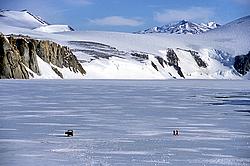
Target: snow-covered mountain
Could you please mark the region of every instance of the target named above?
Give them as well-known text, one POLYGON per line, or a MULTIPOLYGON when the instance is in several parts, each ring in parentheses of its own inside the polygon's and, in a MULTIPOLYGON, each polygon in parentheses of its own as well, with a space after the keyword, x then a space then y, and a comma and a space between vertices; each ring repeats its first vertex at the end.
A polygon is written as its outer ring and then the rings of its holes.
MULTIPOLYGON (((59 34, 55 33, 51 34, 46 31, 28 28, 19 27, 15 25, 6 25, 6 20, 0 19, 0 32, 6 35, 11 34, 17 34, 27 35, 36 39, 50 40, 59 44, 69 47, 73 53, 77 58, 86 72, 83 78, 90 79, 171 79, 175 78, 180 79, 234 79, 249 78, 249 72, 250 65, 249 61, 250 41, 249 37, 250 33, 250 15, 215 29, 207 32, 194 35, 183 35, 163 33, 153 33, 150 35, 146 35, 127 33, 113 32, 91 31, 73 31, 63 32, 59 34)), ((207 27, 216 27, 211 22, 207 27)), ((48 72, 41 78, 47 78, 48 72)), ((43 25, 40 27, 45 27, 50 25, 43 25)))
POLYGON ((18 11, 5 10, 1 10, 0 13, 0 18, 1 24, 5 24, 11 26, 23 28, 33 29, 41 26, 45 26, 49 24, 43 20, 39 17, 35 16, 26 10, 18 11))
POLYGON ((189 21, 183 20, 181 21, 165 25, 159 27, 159 26, 154 27, 144 30, 135 33, 143 34, 150 33, 160 33, 177 34, 199 34, 208 31, 212 29, 214 29, 220 26, 220 25, 214 22, 208 22, 207 24, 201 23, 203 24, 197 24, 189 21))
POLYGON ((5 24, 5 25, 14 27, 30 29, 34 29, 37 31, 52 33, 70 31, 74 31, 74 29, 67 25, 51 25, 43 19, 41 17, 33 15, 33 14, 26 10, 18 11, 5 10, 1 10, 0 13, 0 20, 1 24, 5 24))

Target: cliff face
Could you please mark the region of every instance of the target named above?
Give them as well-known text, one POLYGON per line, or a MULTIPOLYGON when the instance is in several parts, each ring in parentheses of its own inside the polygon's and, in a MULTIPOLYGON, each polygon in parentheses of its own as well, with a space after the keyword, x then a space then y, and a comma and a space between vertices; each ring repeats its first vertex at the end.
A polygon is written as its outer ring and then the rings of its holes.
POLYGON ((37 60, 38 55, 41 59, 49 64, 52 64, 51 69, 59 76, 63 79, 63 74, 58 70, 53 65, 61 68, 65 67, 70 69, 71 71, 76 73, 80 72, 83 76, 86 73, 80 64, 77 59, 73 54, 68 47, 61 46, 58 44, 50 41, 44 40, 37 40, 30 38, 26 36, 5 36, 2 34, 0 34, 0 78, 4 78, 9 79, 11 78, 16 79, 28 79, 33 74, 29 70, 39 75, 41 74, 39 68, 37 60))

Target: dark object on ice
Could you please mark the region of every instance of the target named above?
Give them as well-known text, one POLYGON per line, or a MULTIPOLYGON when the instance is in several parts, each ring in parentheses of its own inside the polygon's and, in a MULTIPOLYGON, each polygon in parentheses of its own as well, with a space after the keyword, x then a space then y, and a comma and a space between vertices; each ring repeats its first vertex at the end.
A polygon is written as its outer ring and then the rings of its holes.
POLYGON ((174 136, 178 136, 179 134, 179 130, 173 130, 173 134, 174 136))
POLYGON ((73 136, 73 130, 67 130, 65 133, 67 136, 68 137, 73 136))

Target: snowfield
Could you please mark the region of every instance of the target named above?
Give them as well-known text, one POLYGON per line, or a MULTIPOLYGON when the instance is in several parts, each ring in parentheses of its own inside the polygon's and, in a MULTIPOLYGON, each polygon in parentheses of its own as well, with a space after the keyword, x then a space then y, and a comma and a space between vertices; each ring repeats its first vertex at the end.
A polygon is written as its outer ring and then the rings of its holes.
POLYGON ((0 147, 1 165, 8 166, 17 165, 21 166, 46 165, 60 166, 65 165, 103 166, 116 165, 150 166, 157 165, 161 166, 169 165, 184 166, 188 165, 197 166, 203 165, 210 166, 248 166, 250 162, 250 148, 249 144, 250 136, 250 109, 250 92, 249 81, 211 81, 205 80, 201 81, 189 80, 148 81, 80 80, 48 80, 1 80, 0 99, 1 110, 0 121, 0 147), (64 132, 69 129, 73 129, 76 134, 72 137, 65 137, 64 132), (180 136, 173 136, 172 131, 176 129, 180 131, 180 136))

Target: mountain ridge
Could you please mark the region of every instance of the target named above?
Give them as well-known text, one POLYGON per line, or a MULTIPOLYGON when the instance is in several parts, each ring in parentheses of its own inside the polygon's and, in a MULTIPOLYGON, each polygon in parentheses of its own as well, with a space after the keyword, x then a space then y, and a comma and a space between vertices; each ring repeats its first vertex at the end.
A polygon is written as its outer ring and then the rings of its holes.
POLYGON ((14 35, 8 35, 6 36, 0 33, 0 78, 7 79, 21 79, 44 78, 55 78, 57 79, 66 77, 71 78, 74 76, 78 78, 83 77, 86 73, 85 71, 75 56, 68 47, 62 46, 58 44, 51 41, 45 40, 39 40, 28 37, 30 36, 14 35))
POLYGON ((200 24, 194 23, 186 20, 182 20, 177 22, 166 24, 161 26, 157 26, 144 30, 136 32, 134 33, 141 34, 154 33, 158 33, 177 34, 198 34, 203 33, 216 28, 220 27, 221 25, 216 23, 212 21, 207 23, 207 24, 202 23, 200 24))

